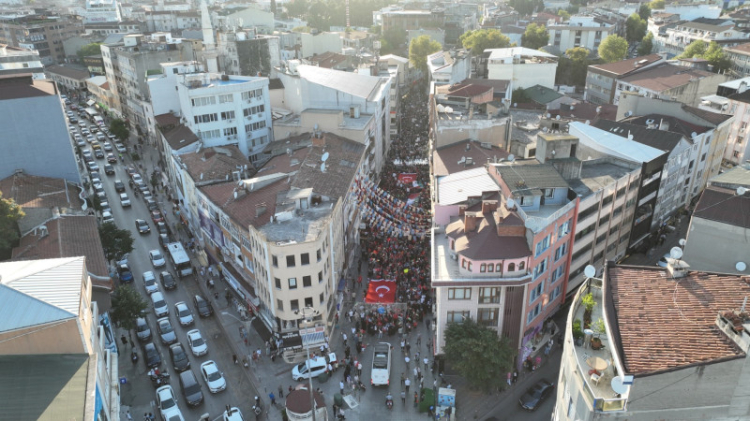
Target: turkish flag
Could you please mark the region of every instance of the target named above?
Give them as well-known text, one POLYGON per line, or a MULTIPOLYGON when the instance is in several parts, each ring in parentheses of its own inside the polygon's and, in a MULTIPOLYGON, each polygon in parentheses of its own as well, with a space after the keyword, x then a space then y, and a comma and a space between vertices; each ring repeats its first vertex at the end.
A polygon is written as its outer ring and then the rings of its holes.
POLYGON ((396 284, 395 280, 388 280, 379 279, 375 280, 370 280, 365 302, 370 303, 395 303, 396 288, 396 284))
POLYGON ((418 174, 416 173, 400 173, 398 176, 398 180, 403 183, 406 184, 412 184, 413 182, 417 180, 418 174))

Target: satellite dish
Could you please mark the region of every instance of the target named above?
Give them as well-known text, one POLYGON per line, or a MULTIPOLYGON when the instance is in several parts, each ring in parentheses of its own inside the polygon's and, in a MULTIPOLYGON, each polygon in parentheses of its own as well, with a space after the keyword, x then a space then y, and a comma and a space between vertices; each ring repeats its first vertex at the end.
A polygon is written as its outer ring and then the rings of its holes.
POLYGON ((509 154, 511 155, 508 155, 507 159, 509 162, 513 162, 515 159, 515 158, 514 154, 509 154))
POLYGON ((326 171, 326 167, 325 162, 322 162, 320 168, 321 172, 325 172, 326 171))
POLYGON ((592 278, 595 276, 596 272, 596 271, 595 267, 591 265, 587 265, 584 270, 585 277, 592 278))
POLYGON ((507 199, 507 206, 508 208, 512 208, 515 207, 515 200, 511 198, 507 199))
POLYGON ((591 123, 590 120, 586 120, 585 124, 588 125, 592 124, 591 123))
POLYGON ((736 194, 741 196, 747 193, 748 189, 744 187, 741 186, 736 189, 736 194))
POLYGON ((680 239, 678 243, 679 243, 679 245, 684 247, 686 243, 686 240, 684 239, 680 239))
POLYGON ((679 259, 683 256, 683 252, 681 248, 679 247, 673 247, 670 251, 670 256, 675 259, 679 259))
POLYGON ((557 115, 555 119, 558 120, 562 119, 561 118, 560 115, 557 115))
POLYGON ((740 272, 744 272, 747 268, 747 265, 743 262, 737 262, 735 266, 736 270, 740 272))
POLYGON ((546 113, 546 117, 549 118, 551 117, 551 114, 550 113, 546 113))
POLYGON ((321 161, 324 162, 326 162, 329 157, 329 152, 325 152, 321 157, 321 161))

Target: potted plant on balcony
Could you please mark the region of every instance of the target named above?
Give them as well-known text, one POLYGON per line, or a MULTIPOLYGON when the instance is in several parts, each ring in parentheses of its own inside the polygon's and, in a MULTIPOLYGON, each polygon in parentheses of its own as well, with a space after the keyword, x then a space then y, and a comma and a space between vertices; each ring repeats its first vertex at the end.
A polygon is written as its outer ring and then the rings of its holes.
POLYGON ((574 321, 572 328, 572 332, 576 346, 580 346, 583 344, 583 340, 585 336, 585 335, 581 326, 581 320, 579 319, 574 321))
POLYGON ((591 292, 581 297, 581 303, 584 307, 584 314, 583 319, 584 325, 584 329, 588 329, 591 324, 591 317, 593 309, 596 303, 591 292))
POLYGON ((591 348, 595 350, 601 349, 603 347, 602 342, 599 335, 606 333, 606 326, 602 318, 600 318, 593 324, 592 328, 595 333, 595 336, 591 338, 591 348))

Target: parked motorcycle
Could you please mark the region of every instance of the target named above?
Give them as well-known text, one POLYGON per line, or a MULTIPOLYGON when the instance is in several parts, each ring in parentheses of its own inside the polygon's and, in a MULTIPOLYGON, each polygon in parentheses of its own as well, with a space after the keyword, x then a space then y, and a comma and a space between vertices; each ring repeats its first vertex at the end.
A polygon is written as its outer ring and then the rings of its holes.
POLYGON ((366 388, 363 382, 362 381, 358 381, 356 387, 363 392, 366 392, 366 388))
POLYGON ((157 388, 170 383, 170 377, 169 373, 161 373, 152 369, 149 373, 149 377, 151 381, 153 386, 157 388))

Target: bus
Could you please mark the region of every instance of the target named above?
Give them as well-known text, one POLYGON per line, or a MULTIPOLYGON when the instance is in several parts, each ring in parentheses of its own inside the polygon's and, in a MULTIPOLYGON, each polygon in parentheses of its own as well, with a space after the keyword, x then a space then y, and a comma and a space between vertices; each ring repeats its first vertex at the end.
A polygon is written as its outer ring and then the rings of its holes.
POLYGON ((193 268, 189 257, 183 246, 180 242, 175 242, 167 244, 167 248, 171 261, 174 266, 178 276, 181 277, 187 276, 193 274, 193 268))

